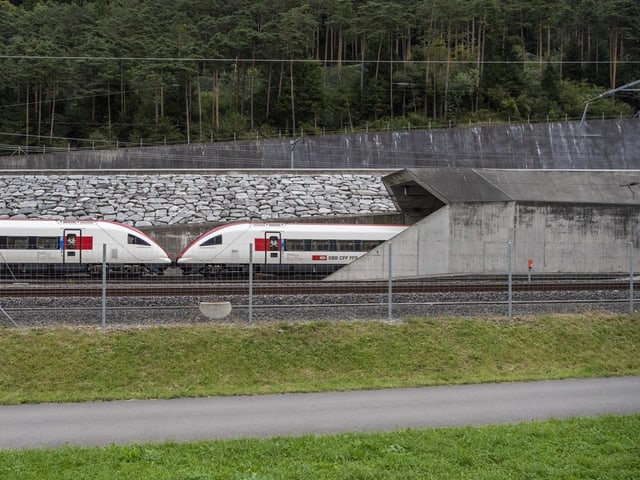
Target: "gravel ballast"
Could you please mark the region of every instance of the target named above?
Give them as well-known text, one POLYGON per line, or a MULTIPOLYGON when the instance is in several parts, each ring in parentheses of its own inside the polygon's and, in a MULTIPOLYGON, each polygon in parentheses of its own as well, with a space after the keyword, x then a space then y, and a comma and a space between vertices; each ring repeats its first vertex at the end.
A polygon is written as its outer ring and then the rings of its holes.
MULTIPOLYGON (((394 294, 390 310, 387 294, 366 295, 360 294, 319 295, 268 295, 254 296, 250 301, 248 295, 219 297, 114 297, 106 299, 104 321, 105 326, 117 328, 168 325, 199 324, 244 325, 284 322, 334 321, 402 321, 413 318, 474 317, 509 318, 508 293, 499 292, 432 293, 426 294, 394 294), (231 302, 232 312, 222 319, 209 319, 199 311, 200 302, 231 302)), ((103 327, 103 306, 101 298, 76 297, 64 298, 42 297, 23 298, 3 297, 0 301, 0 327, 39 327, 72 326, 103 327)), ((512 296, 511 317, 520 317, 540 314, 581 313, 596 311, 615 313, 629 313, 632 305, 629 299, 629 291, 595 291, 517 292, 512 296)), ((640 303, 640 299, 634 299, 634 304, 640 303)))

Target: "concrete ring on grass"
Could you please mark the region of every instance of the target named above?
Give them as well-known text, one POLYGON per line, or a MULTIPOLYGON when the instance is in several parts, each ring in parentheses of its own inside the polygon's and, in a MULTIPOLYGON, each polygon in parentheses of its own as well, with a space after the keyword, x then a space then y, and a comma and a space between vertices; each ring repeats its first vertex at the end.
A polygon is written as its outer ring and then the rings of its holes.
POLYGON ((231 313, 232 308, 230 302, 200 302, 199 307, 200 312, 207 317, 211 319, 219 319, 223 318, 227 316, 231 313))

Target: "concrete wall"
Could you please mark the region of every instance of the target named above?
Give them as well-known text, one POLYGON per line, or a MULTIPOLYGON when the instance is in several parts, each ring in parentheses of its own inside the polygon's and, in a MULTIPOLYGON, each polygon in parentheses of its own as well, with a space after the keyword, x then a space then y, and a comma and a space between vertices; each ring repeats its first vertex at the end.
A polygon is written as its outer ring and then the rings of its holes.
MULTIPOLYGON (((527 257, 534 259, 534 267, 536 271, 553 272, 597 272, 604 273, 629 271, 629 242, 633 242, 636 250, 640 244, 640 206, 632 207, 605 207, 577 205, 569 207, 551 205, 540 207, 523 205, 519 208, 521 215, 530 226, 526 229, 518 225, 523 237, 528 236, 528 241, 518 244, 515 258, 524 265, 527 257), (543 248, 536 243, 535 234, 543 240, 543 248)), ((634 271, 638 271, 640 255, 637 251, 634 256, 634 271)))
POLYGON ((450 266, 450 273, 494 273, 507 271, 508 262, 507 251, 507 241, 513 237, 514 225, 513 219, 514 211, 514 202, 497 202, 495 203, 479 203, 455 204, 450 208, 451 221, 450 237, 452 254, 450 266))
MULTIPOLYGON (((406 276, 423 276, 425 272, 434 272, 430 275, 446 275, 451 268, 450 217, 449 207, 445 207, 420 221, 418 225, 403 233, 401 237, 394 241, 392 246, 393 264, 394 271, 406 272, 406 276), (415 249, 405 248, 406 244, 415 245, 415 249)), ((386 251, 385 246, 380 247, 386 251)))
POLYGON ((266 169, 291 168, 292 160, 295 168, 390 168, 444 166, 488 168, 576 168, 599 169, 640 169, 640 119, 589 121, 583 125, 578 122, 570 122, 463 127, 441 129, 392 132, 376 132, 346 135, 304 137, 297 142, 292 152, 290 138, 249 140, 232 142, 103 150, 73 151, 53 154, 0 157, 0 169, 37 170, 63 169, 203 169, 266 169))
MULTIPOLYGON (((463 274, 507 274, 509 262, 509 247, 507 242, 511 241, 512 269, 513 274, 528 274, 528 260, 532 259, 534 263, 533 273, 602 273, 629 272, 630 242, 634 245, 634 271, 640 271, 640 206, 555 205, 521 204, 514 202, 497 202, 493 203, 456 204, 442 208, 393 239, 391 248, 393 273, 394 278, 406 278, 463 274)), ((388 245, 380 245, 374 252, 333 274, 331 280, 387 279, 388 275, 388 245)))

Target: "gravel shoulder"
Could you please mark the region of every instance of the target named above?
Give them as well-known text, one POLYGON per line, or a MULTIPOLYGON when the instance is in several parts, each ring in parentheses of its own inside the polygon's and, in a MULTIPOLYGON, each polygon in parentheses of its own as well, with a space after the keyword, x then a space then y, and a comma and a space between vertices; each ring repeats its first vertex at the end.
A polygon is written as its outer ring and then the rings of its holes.
MULTIPOLYGON (((335 321, 402 321, 410 318, 473 317, 509 318, 509 304, 507 292, 466 292, 460 293, 394 294, 391 309, 388 303, 388 295, 275 295, 255 296, 250 300, 248 296, 202 297, 126 297, 107 298, 105 306, 105 324, 111 327, 132 327, 180 324, 236 324, 240 325, 282 322, 335 321), (200 302, 231 302, 232 312, 222 319, 211 319, 200 313, 200 302)), ((61 298, 45 297, 21 298, 3 297, 0 301, 0 326, 11 327, 15 322, 19 327, 102 326, 103 306, 101 298, 73 297, 61 298)), ((511 305, 511 317, 518 317, 543 314, 572 314, 599 311, 610 313, 630 313, 629 292, 617 291, 537 292, 514 292, 511 305)))

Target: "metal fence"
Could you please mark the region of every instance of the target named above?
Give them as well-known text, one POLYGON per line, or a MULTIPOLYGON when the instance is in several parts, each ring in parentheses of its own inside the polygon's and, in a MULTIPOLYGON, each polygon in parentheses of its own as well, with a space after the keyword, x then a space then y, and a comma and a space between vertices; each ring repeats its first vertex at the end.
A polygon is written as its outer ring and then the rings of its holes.
MULTIPOLYGON (((633 243, 629 243, 628 257, 623 259, 629 266, 627 271, 583 273, 561 272, 539 272, 532 262, 514 267, 511 242, 505 242, 505 271, 451 274, 420 278, 399 278, 395 271, 393 243, 389 242, 383 246, 388 254, 379 257, 378 280, 334 281, 331 276, 323 278, 315 271, 269 274, 262 258, 251 258, 249 264, 216 276, 184 275, 177 267, 170 267, 163 276, 147 275, 133 276, 107 273, 109 268, 93 269, 93 275, 75 274, 51 276, 4 271, 0 283, 0 327, 44 327, 58 325, 105 327, 220 323, 252 325, 267 322, 293 322, 354 320, 399 322, 413 318, 482 317, 512 319, 540 313, 582 313, 592 311, 634 313, 636 303, 634 281, 636 255, 633 243)), ((348 268, 358 268, 354 262, 348 268)))

